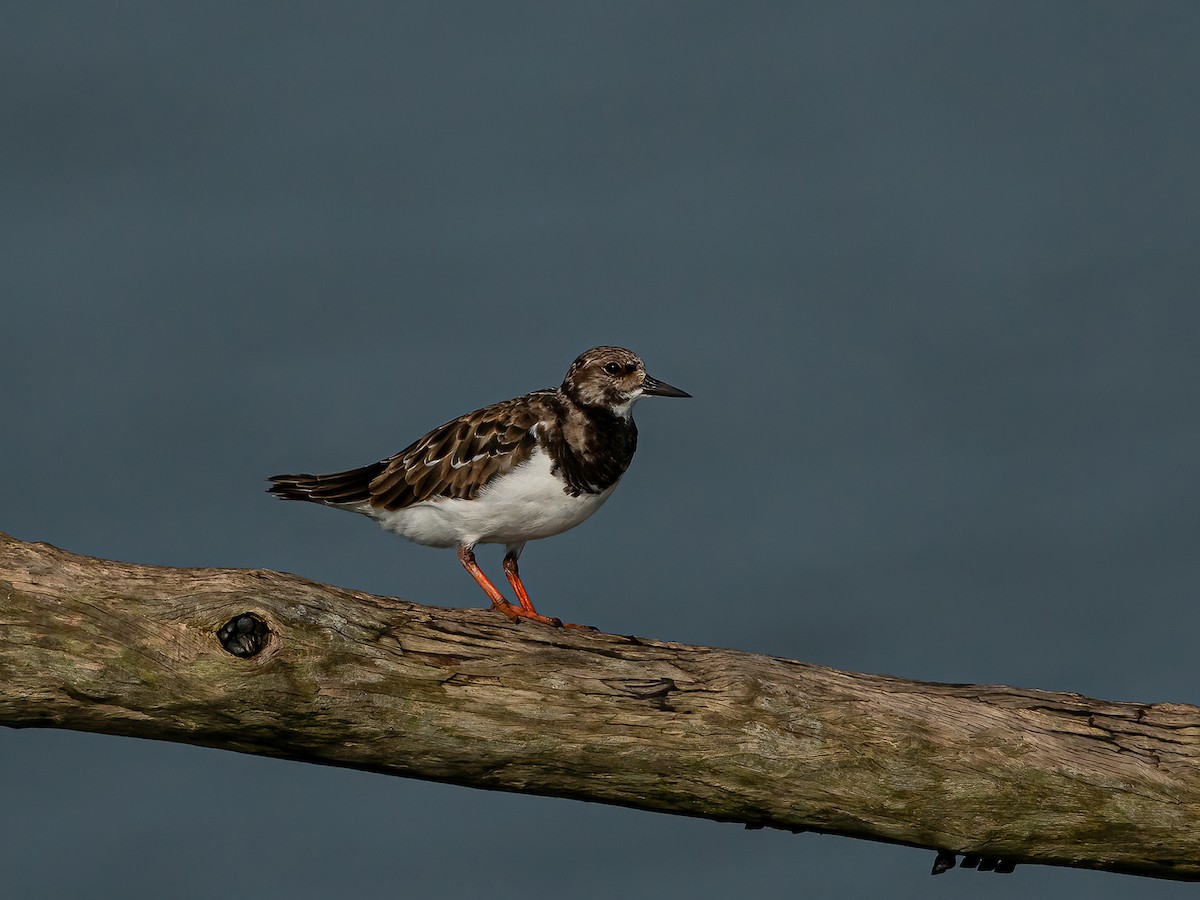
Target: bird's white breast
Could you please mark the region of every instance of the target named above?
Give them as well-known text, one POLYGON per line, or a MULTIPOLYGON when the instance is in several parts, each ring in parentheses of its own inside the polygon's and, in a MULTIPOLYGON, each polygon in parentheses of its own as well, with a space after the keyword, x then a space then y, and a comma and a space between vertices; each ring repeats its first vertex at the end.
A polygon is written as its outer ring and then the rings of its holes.
POLYGON ((472 500, 442 498, 421 502, 400 510, 388 511, 366 507, 356 509, 378 520, 384 528, 417 543, 442 547, 464 544, 489 543, 517 544, 558 534, 580 524, 602 506, 615 488, 615 483, 601 493, 572 496, 564 490, 564 481, 551 473, 551 459, 538 448, 528 461, 492 481, 472 500))

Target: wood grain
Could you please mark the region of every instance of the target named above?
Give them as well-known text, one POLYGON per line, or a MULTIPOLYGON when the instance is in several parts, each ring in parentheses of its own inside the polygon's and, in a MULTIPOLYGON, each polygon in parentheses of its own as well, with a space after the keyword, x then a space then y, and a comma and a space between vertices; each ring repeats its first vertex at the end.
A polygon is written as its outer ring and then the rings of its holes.
POLYGON ((995 686, 938 684, 844 672, 779 658, 615 635, 515 624, 490 611, 432 608, 332 587, 271 571, 159 568, 89 558, 0 535, 0 724, 17 727, 55 727, 168 740, 485 788, 573 798, 774 828, 828 832, 1018 862, 1084 867, 1183 880, 1200 880, 1200 710, 1193 706, 1104 702, 1076 695, 995 686), (223 625, 251 611, 271 630, 261 652, 243 659, 227 651, 217 636, 223 625))

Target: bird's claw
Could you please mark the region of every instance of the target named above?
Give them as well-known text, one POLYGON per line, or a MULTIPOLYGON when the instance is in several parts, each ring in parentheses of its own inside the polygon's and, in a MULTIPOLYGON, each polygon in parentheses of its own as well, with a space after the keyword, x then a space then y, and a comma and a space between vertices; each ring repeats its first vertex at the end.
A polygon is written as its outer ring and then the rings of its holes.
POLYGON ((594 626, 582 624, 568 623, 560 623, 561 627, 583 631, 598 633, 600 629, 594 626))

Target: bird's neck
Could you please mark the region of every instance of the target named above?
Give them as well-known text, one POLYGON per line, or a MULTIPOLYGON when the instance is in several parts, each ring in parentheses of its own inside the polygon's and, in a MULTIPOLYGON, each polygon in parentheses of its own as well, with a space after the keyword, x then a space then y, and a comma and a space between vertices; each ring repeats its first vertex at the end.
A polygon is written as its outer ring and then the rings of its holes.
POLYGON ((637 447, 637 430, 632 418, 622 417, 607 407, 580 404, 568 396, 561 396, 556 427, 539 436, 551 456, 556 471, 561 471, 571 493, 596 493, 614 484, 627 468, 637 447))

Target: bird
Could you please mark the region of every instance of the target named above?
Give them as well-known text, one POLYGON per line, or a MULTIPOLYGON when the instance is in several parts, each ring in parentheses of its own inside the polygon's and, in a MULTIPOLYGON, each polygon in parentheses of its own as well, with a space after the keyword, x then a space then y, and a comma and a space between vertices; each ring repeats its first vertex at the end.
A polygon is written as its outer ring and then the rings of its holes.
POLYGON ((512 621, 535 621, 549 626, 583 628, 537 612, 520 577, 518 561, 527 542, 563 533, 588 519, 608 500, 630 463, 637 447, 637 428, 632 417, 633 406, 644 397, 690 398, 691 394, 648 375, 641 357, 620 346, 597 346, 583 352, 572 362, 561 384, 481 408, 442 424, 392 456, 364 466, 330 474, 283 474, 271 476, 268 492, 282 499, 312 502, 369 516, 385 529, 418 544, 443 548, 456 547, 459 561, 499 611, 512 621), (478 544, 504 544, 502 568, 518 602, 510 603, 480 569, 473 551, 478 544))

